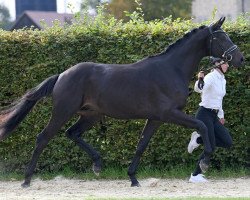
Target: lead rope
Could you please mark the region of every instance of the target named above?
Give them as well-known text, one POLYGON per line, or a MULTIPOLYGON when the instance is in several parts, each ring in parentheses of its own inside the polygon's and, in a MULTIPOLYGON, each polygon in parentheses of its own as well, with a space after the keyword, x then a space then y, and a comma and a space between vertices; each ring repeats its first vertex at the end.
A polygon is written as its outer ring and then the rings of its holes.
MULTIPOLYGON (((203 89, 204 85, 204 79, 203 78, 199 78, 198 81, 198 87, 201 91, 203 89)), ((202 71, 205 75, 205 72, 209 71, 214 68, 215 68, 214 64, 213 66, 205 69, 203 66, 200 70, 201 73, 202 71)))

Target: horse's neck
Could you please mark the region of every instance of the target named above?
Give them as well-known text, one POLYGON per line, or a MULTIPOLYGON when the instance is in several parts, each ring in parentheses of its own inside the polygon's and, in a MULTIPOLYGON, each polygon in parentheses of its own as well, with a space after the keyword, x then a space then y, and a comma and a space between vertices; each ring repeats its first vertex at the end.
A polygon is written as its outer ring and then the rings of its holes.
POLYGON ((207 54, 206 42, 206 38, 198 40, 197 41, 195 37, 193 37, 182 46, 178 47, 178 51, 176 48, 176 53, 173 53, 173 59, 177 60, 177 65, 174 67, 177 67, 179 71, 183 74, 185 80, 189 82, 192 78, 202 58, 206 56, 207 54))

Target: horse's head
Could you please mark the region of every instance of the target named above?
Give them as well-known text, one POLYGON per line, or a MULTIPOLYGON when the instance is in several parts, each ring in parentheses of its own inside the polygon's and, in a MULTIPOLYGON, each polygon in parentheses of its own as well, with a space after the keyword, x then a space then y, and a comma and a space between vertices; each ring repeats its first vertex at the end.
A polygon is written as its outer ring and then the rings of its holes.
POLYGON ((217 22, 213 24, 208 27, 210 33, 210 37, 208 42, 210 54, 210 56, 218 57, 223 59, 227 61, 234 66, 237 67, 241 66, 243 64, 244 58, 238 47, 234 44, 226 33, 221 28, 221 27, 225 20, 225 17, 221 17, 217 22))

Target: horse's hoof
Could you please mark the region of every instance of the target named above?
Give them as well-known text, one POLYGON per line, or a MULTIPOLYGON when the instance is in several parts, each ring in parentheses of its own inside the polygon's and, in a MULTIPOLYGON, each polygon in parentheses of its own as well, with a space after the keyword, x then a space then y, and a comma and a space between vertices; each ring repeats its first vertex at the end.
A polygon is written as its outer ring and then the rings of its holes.
POLYGON ((141 184, 140 186, 139 182, 135 183, 133 183, 132 182, 131 187, 141 187, 141 184))
POLYGON ((25 183, 25 182, 21 184, 22 188, 26 188, 30 187, 30 183, 25 183))
POLYGON ((95 175, 98 176, 99 176, 99 174, 101 171, 101 167, 99 166, 95 166, 97 165, 93 164, 92 169, 95 175))
POLYGON ((206 164, 203 158, 201 161, 200 159, 199 165, 203 173, 204 173, 208 170, 209 166, 207 163, 206 164))

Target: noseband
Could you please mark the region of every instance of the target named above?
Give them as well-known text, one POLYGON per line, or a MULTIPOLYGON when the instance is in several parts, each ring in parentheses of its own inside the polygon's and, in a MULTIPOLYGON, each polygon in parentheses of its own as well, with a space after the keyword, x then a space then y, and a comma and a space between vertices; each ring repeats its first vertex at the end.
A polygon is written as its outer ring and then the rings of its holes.
POLYGON ((212 48, 213 40, 217 40, 217 42, 220 47, 224 53, 222 54, 222 58, 226 61, 231 61, 233 57, 231 53, 237 49, 238 48, 237 45, 233 45, 229 48, 226 50, 224 50, 224 49, 217 38, 216 38, 215 34, 220 33, 228 35, 222 30, 218 30, 213 32, 212 29, 211 25, 209 28, 210 36, 210 57, 212 54, 212 48))

